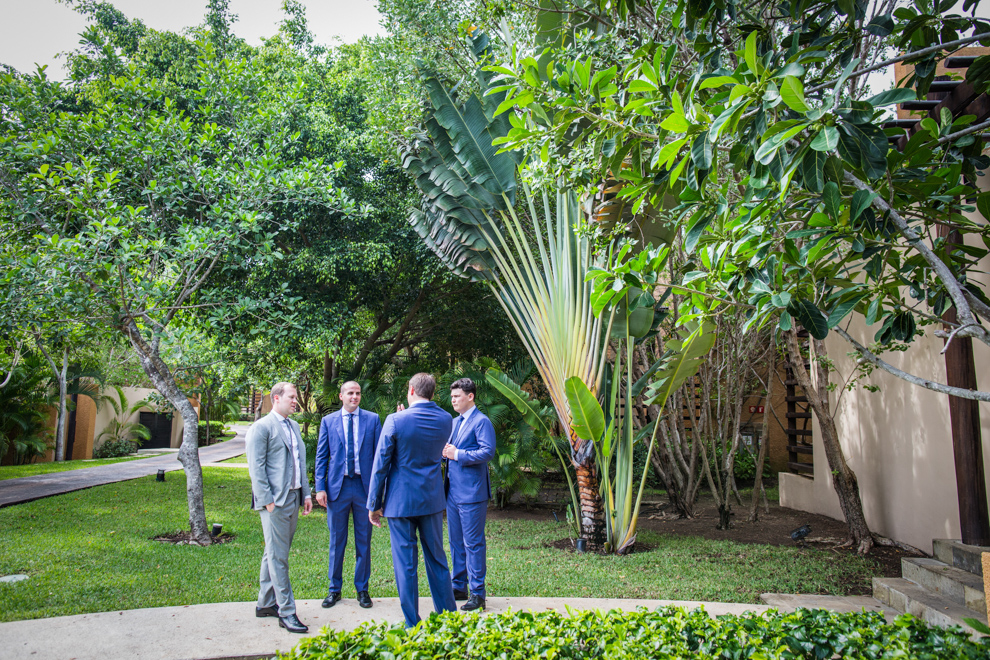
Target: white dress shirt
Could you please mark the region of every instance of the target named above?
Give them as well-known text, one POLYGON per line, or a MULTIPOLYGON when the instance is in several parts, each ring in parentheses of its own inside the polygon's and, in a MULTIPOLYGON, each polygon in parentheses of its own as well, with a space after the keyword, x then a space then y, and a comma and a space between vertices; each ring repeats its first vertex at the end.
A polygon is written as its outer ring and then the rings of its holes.
POLYGON ((298 441, 295 433, 292 432, 292 426, 288 423, 287 419, 275 411, 273 411, 283 429, 287 434, 290 439, 290 444, 294 467, 293 470, 294 480, 291 489, 301 489, 301 476, 299 466, 299 454, 298 441))

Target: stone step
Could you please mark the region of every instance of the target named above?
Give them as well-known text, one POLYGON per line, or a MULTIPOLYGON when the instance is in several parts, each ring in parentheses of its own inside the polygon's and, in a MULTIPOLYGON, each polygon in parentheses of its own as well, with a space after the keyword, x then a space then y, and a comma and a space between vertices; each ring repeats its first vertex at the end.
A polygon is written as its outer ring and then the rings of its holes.
POLYGON ((924 558, 902 558, 902 577, 919 585, 930 591, 943 596, 979 614, 987 614, 984 590, 983 578, 961 569, 950 566, 936 559, 924 558))
POLYGON ((956 625, 960 626, 971 635, 980 635, 963 622, 963 618, 973 618, 986 625, 987 621, 986 614, 979 614, 938 594, 933 593, 910 581, 902 578, 873 578, 874 598, 900 612, 909 613, 931 624, 946 627, 956 625))
POLYGON ((934 539, 933 543, 935 558, 946 564, 969 572, 979 576, 983 575, 981 559, 981 553, 990 552, 990 547, 964 544, 960 540, 946 539, 934 539))

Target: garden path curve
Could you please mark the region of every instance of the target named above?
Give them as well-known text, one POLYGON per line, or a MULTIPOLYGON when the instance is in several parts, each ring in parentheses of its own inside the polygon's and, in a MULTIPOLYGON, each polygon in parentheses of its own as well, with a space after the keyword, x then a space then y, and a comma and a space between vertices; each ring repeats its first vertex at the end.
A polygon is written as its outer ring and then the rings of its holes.
MULTIPOLYGON (((83 489, 153 475, 162 470, 168 472, 182 469, 176 451, 157 456, 93 467, 39 475, 0 480, 0 508, 83 489)), ((237 434, 230 440, 199 449, 200 463, 205 465, 233 458, 245 453, 245 436, 248 426, 233 426, 237 434)))

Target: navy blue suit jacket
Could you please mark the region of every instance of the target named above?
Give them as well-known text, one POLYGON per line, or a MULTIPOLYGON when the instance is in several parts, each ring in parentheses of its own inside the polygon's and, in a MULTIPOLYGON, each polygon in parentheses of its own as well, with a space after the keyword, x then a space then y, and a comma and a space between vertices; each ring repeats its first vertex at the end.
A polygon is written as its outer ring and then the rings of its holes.
MULTIPOLYGON (((315 469, 316 491, 325 491, 329 501, 335 501, 339 495, 345 473, 346 449, 343 425, 346 420, 345 413, 342 409, 324 417, 321 421, 315 459, 315 469)), ((370 483, 376 447, 381 433, 381 424, 379 416, 375 413, 358 409, 358 422, 359 450, 355 457, 359 464, 362 483, 367 494, 370 483)))
POLYGON ((491 492, 488 463, 495 456, 496 440, 495 432, 492 422, 480 410, 476 409, 469 415, 465 428, 460 430, 458 421, 460 417, 454 420, 452 435, 450 441, 458 450, 458 460, 447 460, 448 495, 452 501, 460 504, 475 503, 489 500, 491 492), (455 430, 458 437, 452 437, 455 430))
POLYGON ((452 425, 452 416, 431 400, 390 415, 385 420, 374 461, 369 489, 367 508, 371 511, 382 509, 385 517, 411 517, 429 515, 444 511, 446 507, 441 469, 442 450, 450 436, 452 425))

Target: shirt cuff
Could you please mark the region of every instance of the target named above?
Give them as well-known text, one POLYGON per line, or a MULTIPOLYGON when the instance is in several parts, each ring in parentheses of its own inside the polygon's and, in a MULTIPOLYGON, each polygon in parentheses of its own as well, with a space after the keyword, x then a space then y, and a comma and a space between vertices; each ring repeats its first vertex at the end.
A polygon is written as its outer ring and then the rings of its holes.
POLYGON ((458 461, 459 459, 459 449, 455 448, 454 449, 454 456, 453 460, 458 461))

